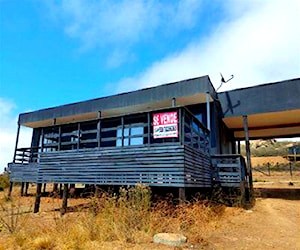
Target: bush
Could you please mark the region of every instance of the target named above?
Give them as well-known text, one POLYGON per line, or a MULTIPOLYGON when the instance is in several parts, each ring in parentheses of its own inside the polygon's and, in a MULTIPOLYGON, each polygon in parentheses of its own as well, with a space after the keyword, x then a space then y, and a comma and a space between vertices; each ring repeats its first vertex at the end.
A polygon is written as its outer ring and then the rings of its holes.
POLYGON ((9 178, 8 174, 0 174, 0 191, 3 191, 4 189, 9 187, 9 178))

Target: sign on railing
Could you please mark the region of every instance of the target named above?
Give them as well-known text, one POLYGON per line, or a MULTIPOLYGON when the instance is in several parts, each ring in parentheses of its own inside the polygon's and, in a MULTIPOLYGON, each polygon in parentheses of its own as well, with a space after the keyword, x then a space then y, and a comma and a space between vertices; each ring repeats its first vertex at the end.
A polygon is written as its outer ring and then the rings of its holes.
POLYGON ((153 116, 153 135, 154 139, 161 138, 177 138, 178 136, 178 113, 179 112, 175 111, 174 112, 154 113, 153 116))

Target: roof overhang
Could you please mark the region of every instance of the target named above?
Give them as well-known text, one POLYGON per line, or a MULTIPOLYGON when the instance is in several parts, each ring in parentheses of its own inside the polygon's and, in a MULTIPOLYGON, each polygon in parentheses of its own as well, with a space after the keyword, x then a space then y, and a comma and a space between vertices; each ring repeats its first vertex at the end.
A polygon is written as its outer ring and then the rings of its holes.
POLYGON ((101 117, 105 118, 150 111, 168 108, 172 107, 172 99, 176 98, 176 107, 184 106, 206 102, 206 93, 209 93, 211 102, 216 96, 216 94, 208 76, 203 76, 205 77, 196 78, 145 89, 107 97, 76 103, 40 110, 33 112, 21 114, 19 118, 19 122, 23 126, 34 128, 50 126, 56 124, 56 125, 89 120, 97 119, 99 111, 101 112, 101 117))
MULTIPOLYGON (((247 116, 248 120, 249 137, 252 139, 270 138, 291 137, 300 137, 300 109, 296 110, 289 110, 285 111, 255 114, 249 115, 247 116)), ((235 138, 240 139, 244 139, 244 126, 242 117, 228 117, 223 119, 226 125, 229 129, 233 130, 235 138)))
POLYGON ((222 107, 223 113, 223 120, 227 127, 233 131, 235 138, 242 139, 245 137, 244 132, 243 115, 247 115, 248 123, 249 137, 252 139, 261 139, 285 137, 300 137, 300 78, 268 84, 259 85, 253 87, 229 91, 218 94, 218 97, 222 107))

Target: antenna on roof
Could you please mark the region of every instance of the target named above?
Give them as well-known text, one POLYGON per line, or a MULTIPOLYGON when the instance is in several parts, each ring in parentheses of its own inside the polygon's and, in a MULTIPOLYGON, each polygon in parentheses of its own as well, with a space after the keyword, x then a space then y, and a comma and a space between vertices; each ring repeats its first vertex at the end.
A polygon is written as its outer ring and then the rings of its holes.
POLYGON ((222 87, 223 83, 227 83, 228 82, 234 78, 234 75, 231 75, 231 78, 230 78, 226 81, 221 73, 220 72, 221 78, 221 83, 219 87, 217 88, 216 92, 222 87))

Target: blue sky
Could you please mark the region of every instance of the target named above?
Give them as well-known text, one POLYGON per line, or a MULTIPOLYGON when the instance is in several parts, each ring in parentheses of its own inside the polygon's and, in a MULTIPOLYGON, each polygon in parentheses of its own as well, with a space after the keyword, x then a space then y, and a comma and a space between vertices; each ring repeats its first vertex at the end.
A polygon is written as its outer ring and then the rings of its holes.
MULTIPOLYGON (((98 97, 203 75, 209 75, 216 88, 220 82, 219 71, 227 78, 233 73, 234 78, 223 90, 300 77, 300 0, 226 0, 182 0, 178 1, 138 0, 99 1, 93 0, 63 0, 59 1, 45 0, 0 0, 0 167, 12 158, 16 129, 16 120, 19 113, 98 97)), ((30 141, 30 131, 24 130, 21 134, 21 144, 30 141)))

